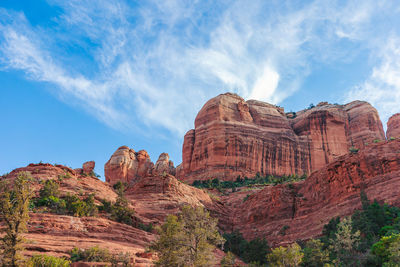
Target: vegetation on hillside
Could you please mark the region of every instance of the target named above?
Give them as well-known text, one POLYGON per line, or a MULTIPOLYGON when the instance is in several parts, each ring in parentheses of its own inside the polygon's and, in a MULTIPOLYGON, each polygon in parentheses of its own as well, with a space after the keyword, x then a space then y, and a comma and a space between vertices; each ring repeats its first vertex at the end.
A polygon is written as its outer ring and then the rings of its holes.
POLYGON ((280 177, 270 175, 266 176, 262 176, 259 174, 252 178, 243 177, 242 179, 239 175, 235 181, 222 181, 217 178, 213 179, 203 180, 195 180, 191 185, 198 188, 217 189, 230 189, 230 188, 234 189, 238 187, 250 186, 257 185, 274 185, 287 183, 300 181, 305 179, 308 177, 305 174, 301 176, 297 175, 279 176, 280 177))
POLYGON ((322 236, 318 239, 312 239, 304 243, 294 243, 287 247, 278 247, 270 250, 266 241, 257 239, 250 241, 246 241, 240 233, 236 231, 224 234, 226 241, 224 245, 225 252, 230 252, 253 266, 330 266, 400 266, 400 208, 378 203, 377 201, 370 202, 363 191, 361 195, 362 209, 355 211, 351 217, 343 218, 336 217, 331 219, 329 223, 325 225, 322 232, 322 236))

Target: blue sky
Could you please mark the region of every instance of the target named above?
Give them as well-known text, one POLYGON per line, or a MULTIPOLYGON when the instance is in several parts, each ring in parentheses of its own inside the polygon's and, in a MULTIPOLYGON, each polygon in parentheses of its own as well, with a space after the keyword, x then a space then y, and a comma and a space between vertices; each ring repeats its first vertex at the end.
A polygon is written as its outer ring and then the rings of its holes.
POLYGON ((96 160, 96 171, 102 175, 104 164, 119 146, 127 145, 136 150, 146 149, 154 162, 161 152, 168 152, 176 164, 181 163, 181 150, 184 133, 193 127, 194 118, 201 106, 210 98, 227 91, 235 92, 247 99, 257 99, 284 106, 287 111, 295 111, 319 102, 346 103, 356 99, 367 100, 377 107, 384 125, 391 114, 400 112, 400 5, 397 0, 387 1, 273 1, 207 1, 59 0, 0 0, 0 97, 2 130, 0 134, 0 173, 8 172, 15 168, 39 161, 65 164, 77 169, 86 160, 96 160))

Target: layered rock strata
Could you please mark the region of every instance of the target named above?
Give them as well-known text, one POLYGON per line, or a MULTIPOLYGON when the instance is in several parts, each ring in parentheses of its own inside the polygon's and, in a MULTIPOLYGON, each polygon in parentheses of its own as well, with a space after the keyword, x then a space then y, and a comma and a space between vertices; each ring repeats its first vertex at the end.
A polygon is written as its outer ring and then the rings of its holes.
POLYGON ((202 107, 195 120, 195 128, 185 134, 182 152, 182 163, 177 170, 177 177, 188 182, 213 178, 217 178, 225 180, 235 180, 238 175, 251 177, 259 173, 263 175, 282 175, 310 173, 322 167, 337 157, 348 153, 350 147, 362 148, 376 139, 385 139, 383 128, 376 109, 366 102, 355 101, 345 105, 336 105, 325 103, 321 103, 315 107, 295 113, 285 113, 283 108, 263 102, 253 100, 245 101, 237 95, 229 93, 218 96, 210 100, 202 107))
POLYGON ((391 205, 400 206, 400 140, 372 144, 358 153, 341 156, 331 163, 314 173, 304 181, 288 185, 267 186, 263 189, 253 193, 244 201, 237 201, 231 208, 230 216, 232 223, 231 228, 241 231, 246 238, 265 237, 272 246, 291 243, 297 240, 304 240, 321 235, 323 226, 332 218, 338 216, 350 216, 356 209, 361 208, 360 193, 363 189, 370 200, 376 199, 380 202, 391 205), (282 231, 283 227, 287 228, 283 235, 282 231))

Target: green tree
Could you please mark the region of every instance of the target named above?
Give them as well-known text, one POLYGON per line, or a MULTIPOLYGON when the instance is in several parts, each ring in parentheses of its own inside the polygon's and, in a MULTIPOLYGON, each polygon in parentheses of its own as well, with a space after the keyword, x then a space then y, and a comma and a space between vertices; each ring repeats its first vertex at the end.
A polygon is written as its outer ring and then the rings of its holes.
POLYGON ((115 220, 121 223, 126 223, 124 224, 132 225, 133 223, 134 210, 129 207, 129 202, 124 193, 124 186, 120 186, 117 190, 117 194, 118 196, 115 204, 112 206, 111 217, 115 220))
POLYGON ((267 255, 268 262, 273 266, 286 267, 295 267, 300 265, 302 261, 303 257, 304 254, 302 253, 301 248, 297 243, 293 243, 287 247, 283 247, 281 246, 274 249, 272 249, 271 253, 267 255))
POLYGON ((159 253, 159 260, 157 263, 158 266, 208 266, 211 260, 213 255, 212 251, 215 245, 222 244, 223 240, 217 229, 217 220, 212 218, 204 208, 198 207, 194 208, 189 206, 184 206, 179 216, 169 215, 165 223, 160 227, 156 229, 160 235, 159 239, 152 245, 152 249, 159 253))
POLYGON ((385 266, 400 266, 400 234, 394 234, 394 235, 382 237, 378 242, 373 245, 371 251, 375 258, 376 265, 385 266), (392 265, 396 263, 398 265, 392 265))
POLYGON ((325 249, 324 250, 324 245, 320 240, 316 239, 312 239, 308 241, 307 242, 305 247, 303 250, 304 255, 302 263, 303 266, 316 267, 323 266, 328 263, 329 263, 330 260, 329 255, 329 251, 325 249))
POLYGON ((260 264, 262 264, 266 263, 266 256, 269 250, 270 249, 266 240, 264 239, 257 238, 250 241, 245 245, 244 250, 242 254, 242 257, 245 262, 256 262, 260 264))
POLYGON ((32 194, 29 184, 32 178, 29 172, 20 172, 15 179, 11 186, 7 181, 2 181, 0 185, 0 220, 5 224, 5 228, 1 229, 6 233, 1 239, 1 243, 3 252, 3 265, 8 266, 21 266, 21 259, 20 252, 23 248, 22 245, 24 241, 22 234, 27 231, 27 223, 29 219, 29 204, 32 194))
POLYGON ((345 218, 337 225, 337 231, 335 235, 335 241, 331 243, 333 243, 333 249, 337 257, 338 262, 342 265, 347 266, 356 263, 357 257, 357 253, 356 249, 360 240, 360 231, 353 232, 352 226, 352 222, 351 218, 345 218))

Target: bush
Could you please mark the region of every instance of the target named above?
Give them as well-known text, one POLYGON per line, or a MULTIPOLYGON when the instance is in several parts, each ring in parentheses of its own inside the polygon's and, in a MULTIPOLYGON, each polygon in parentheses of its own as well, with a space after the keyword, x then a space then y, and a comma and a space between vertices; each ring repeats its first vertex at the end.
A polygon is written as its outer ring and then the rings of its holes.
POLYGON ((71 250, 70 254, 72 262, 77 262, 81 261, 86 262, 107 262, 112 263, 112 266, 130 266, 130 259, 131 257, 129 253, 121 253, 117 255, 113 255, 108 249, 104 248, 100 248, 99 246, 95 246, 87 249, 81 249, 76 247, 71 250))
POLYGON ((138 228, 151 233, 153 230, 153 224, 151 223, 147 224, 139 223, 138 228))
POLYGON ((59 195, 59 185, 53 180, 47 180, 44 182, 44 186, 40 189, 39 194, 41 198, 46 198, 51 196, 58 197, 59 195))
POLYGON ((72 249, 70 253, 72 262, 84 261, 85 262, 111 262, 112 258, 112 254, 106 249, 98 247, 100 246, 97 246, 86 249, 81 249, 76 247, 72 249))
POLYGON ((123 223, 130 225, 134 224, 133 223, 134 210, 129 207, 128 201, 125 196, 123 191, 125 187, 120 187, 118 190, 118 196, 116 202, 111 208, 111 215, 112 219, 118 222, 123 223))
POLYGON ((255 263, 262 264, 266 263, 266 256, 269 250, 268 244, 266 240, 257 238, 250 241, 245 240, 240 232, 234 231, 230 233, 225 233, 223 236, 226 241, 224 245, 224 251, 226 252, 230 251, 239 257, 244 261, 248 263, 252 262, 255 263))
POLYGON ((359 152, 359 149, 354 147, 353 145, 351 148, 350 146, 349 152, 355 154, 359 152))
POLYGON ((71 261, 68 260, 63 258, 60 258, 48 255, 34 255, 34 256, 30 258, 27 262, 27 267, 68 267, 71 265, 71 261))
POLYGON ((113 188, 117 191, 121 190, 124 191, 125 191, 125 190, 127 187, 128 186, 127 183, 124 182, 124 183, 120 181, 119 181, 113 185, 113 188))
POLYGON ((94 195, 90 194, 86 199, 82 200, 78 197, 75 195, 70 195, 70 194, 65 197, 66 204, 66 208, 68 213, 74 216, 80 217, 87 216, 94 216, 96 215, 98 210, 97 207, 94 203, 94 195))

